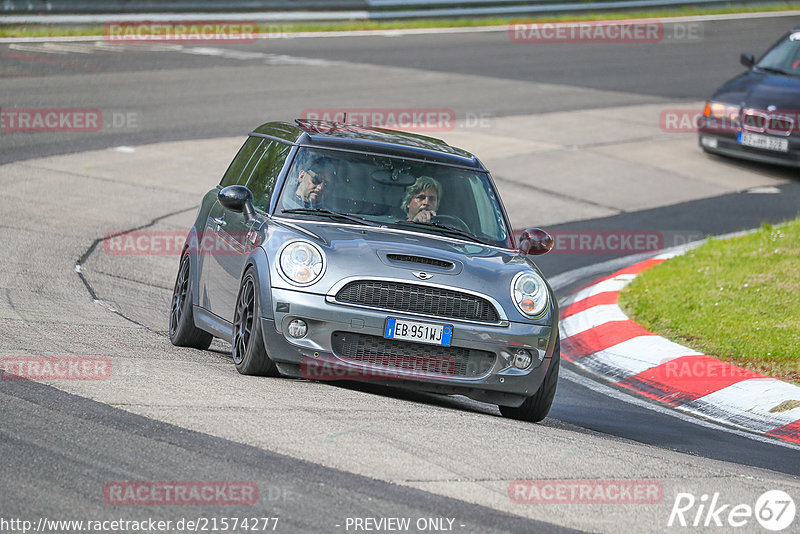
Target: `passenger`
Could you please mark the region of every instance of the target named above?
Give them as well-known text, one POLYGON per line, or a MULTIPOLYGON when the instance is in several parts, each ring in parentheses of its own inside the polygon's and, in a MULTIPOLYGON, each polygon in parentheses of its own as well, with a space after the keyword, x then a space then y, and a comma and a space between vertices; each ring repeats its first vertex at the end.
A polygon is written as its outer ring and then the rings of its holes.
POLYGON ((422 222, 430 222, 432 217, 436 217, 436 211, 438 208, 438 203, 442 195, 442 185, 436 180, 427 176, 420 176, 412 185, 407 188, 402 203, 402 207, 406 214, 409 221, 422 222))
POLYGON ((284 209, 303 208, 319 208, 331 189, 336 176, 333 160, 327 157, 321 156, 314 159, 305 168, 300 170, 297 177, 298 183, 295 192, 284 199, 284 209))

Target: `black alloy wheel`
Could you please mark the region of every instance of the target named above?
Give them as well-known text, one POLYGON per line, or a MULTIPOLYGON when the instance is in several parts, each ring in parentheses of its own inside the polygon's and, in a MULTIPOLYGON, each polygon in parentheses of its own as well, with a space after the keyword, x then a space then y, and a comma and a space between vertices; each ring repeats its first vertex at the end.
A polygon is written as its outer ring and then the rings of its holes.
POLYGON ((194 323, 192 297, 190 279, 191 267, 189 254, 185 252, 182 256, 173 292, 170 310, 169 327, 169 335, 171 343, 177 346, 193 347, 202 350, 208 349, 214 337, 209 333, 196 327, 194 323))

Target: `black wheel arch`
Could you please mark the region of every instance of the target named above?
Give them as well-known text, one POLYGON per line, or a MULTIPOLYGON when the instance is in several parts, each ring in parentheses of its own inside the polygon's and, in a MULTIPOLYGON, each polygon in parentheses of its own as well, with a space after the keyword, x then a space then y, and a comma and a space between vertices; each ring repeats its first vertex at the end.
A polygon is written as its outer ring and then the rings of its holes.
POLYGON ((240 276, 240 282, 240 287, 248 270, 251 269, 255 272, 255 281, 261 304, 261 315, 262 317, 274 320, 274 309, 272 304, 271 283, 270 263, 266 253, 263 248, 259 247, 251 252, 244 264, 240 276))

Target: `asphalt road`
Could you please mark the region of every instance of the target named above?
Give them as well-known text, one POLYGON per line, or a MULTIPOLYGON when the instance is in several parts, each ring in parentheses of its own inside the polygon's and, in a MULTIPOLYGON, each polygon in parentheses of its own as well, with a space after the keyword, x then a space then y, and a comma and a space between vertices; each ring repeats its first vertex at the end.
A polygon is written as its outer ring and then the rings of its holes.
MULTIPOLYGON (((460 532, 572 532, 563 528, 436 495, 421 497, 419 491, 293 459, 260 448, 239 444, 123 412, 107 405, 77 397, 34 382, 17 381, 2 388, 0 398, 4 413, 0 449, 4 458, 3 485, 16 490, 2 495, 3 518, 19 518, 37 523, 39 517, 52 520, 113 520, 125 515, 132 521, 145 521, 153 517, 176 525, 182 518, 194 521, 218 517, 259 518, 257 530, 284 532, 330 532, 342 529, 349 517, 380 517, 449 518, 460 532), (200 508, 162 505, 127 515, 118 512, 109 498, 97 499, 98 490, 115 481, 140 480, 161 480, 168 471, 173 480, 255 482, 260 498, 257 505, 224 503, 200 508)), ((44 531, 81 531, 73 528, 52 528, 44 531)))
POLYGON ((4 133, 0 149, 0 162, 113 146, 236 135, 257 125, 254 116, 293 120, 306 108, 345 107, 447 107, 459 117, 497 117, 673 100, 704 100, 720 83, 741 71, 739 52, 760 53, 793 25, 800 23, 800 17, 783 16, 764 19, 681 23, 693 37, 652 43, 560 43, 512 42, 507 32, 498 32, 390 37, 267 39, 241 45, 185 46, 162 43, 130 45, 102 42, 0 44, 4 108, 67 107, 98 109, 103 112, 103 131, 87 133, 4 133), (337 65, 349 64, 397 67, 390 79, 366 73, 359 85, 349 84, 337 65), (444 88, 428 85, 419 71, 463 76, 444 88), (555 89, 530 98, 534 84, 555 89), (312 77, 303 76, 303 66, 316 72, 312 77), (591 89, 587 91, 558 90, 569 87, 591 89))
MULTIPOLYGON (((33 158, 111 147, 242 135, 265 117, 289 119, 312 107, 449 107, 463 120, 471 116, 502 117, 701 100, 719 83, 738 72, 738 51, 761 51, 800 17, 703 23, 702 40, 643 45, 511 43, 505 33, 277 40, 234 46, 137 47, 29 44, 1 46, 3 108, 79 107, 102 110, 105 128, 93 133, 3 133, 0 142, 2 171, 3 304, 0 319, 0 352, 4 355, 108 355, 121 371, 108 383, 47 385, 0 381, 0 446, 3 456, 0 507, 3 517, 77 519, 245 515, 254 507, 119 507, 103 501, 102 487, 113 480, 247 480, 257 482, 262 494, 257 513, 279 515, 281 531, 343 531, 346 517, 448 517, 464 532, 558 531, 558 524, 589 531, 663 531, 676 493, 722 493, 731 502, 752 502, 765 490, 779 488, 799 496, 797 449, 648 407, 566 366, 550 418, 538 426, 502 420, 495 408, 464 400, 410 394, 366 386, 341 387, 297 381, 244 378, 234 373, 225 344, 203 353, 170 347, 164 336, 165 312, 176 265, 174 257, 117 258, 90 244, 108 232, 137 227, 176 230, 187 228, 200 195, 214 183, 228 161, 206 162, 206 153, 233 154, 237 141, 143 147, 127 160, 126 152, 109 151, 42 160, 33 158), (664 501, 653 505, 517 505, 508 501, 508 482, 521 479, 609 479, 657 480, 664 486, 664 501), (89 290, 73 271, 81 257, 89 290)), ((726 233, 796 216, 800 192, 794 172, 712 160, 719 169, 779 181, 778 194, 761 195, 740 191, 646 209, 619 209, 606 216, 561 223, 551 228, 660 229, 695 235, 726 233)), ((550 276, 606 260, 610 255, 547 255, 539 262, 550 276)), ((562 295, 586 279, 559 288, 562 295)))

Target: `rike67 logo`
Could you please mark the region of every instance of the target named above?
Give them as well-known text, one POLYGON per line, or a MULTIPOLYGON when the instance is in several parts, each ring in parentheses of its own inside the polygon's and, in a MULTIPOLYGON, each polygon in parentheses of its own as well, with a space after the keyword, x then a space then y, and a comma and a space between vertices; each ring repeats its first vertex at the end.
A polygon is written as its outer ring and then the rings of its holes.
POLYGON ((760 495, 753 506, 745 503, 733 504, 724 502, 720 497, 720 493, 716 492, 712 495, 704 494, 698 498, 691 493, 677 493, 667 524, 668 527, 721 527, 732 528, 745 527, 744 531, 754 532, 753 518, 765 529, 772 531, 781 531, 792 525, 796 512, 795 502, 786 492, 779 490, 771 490, 760 495))

